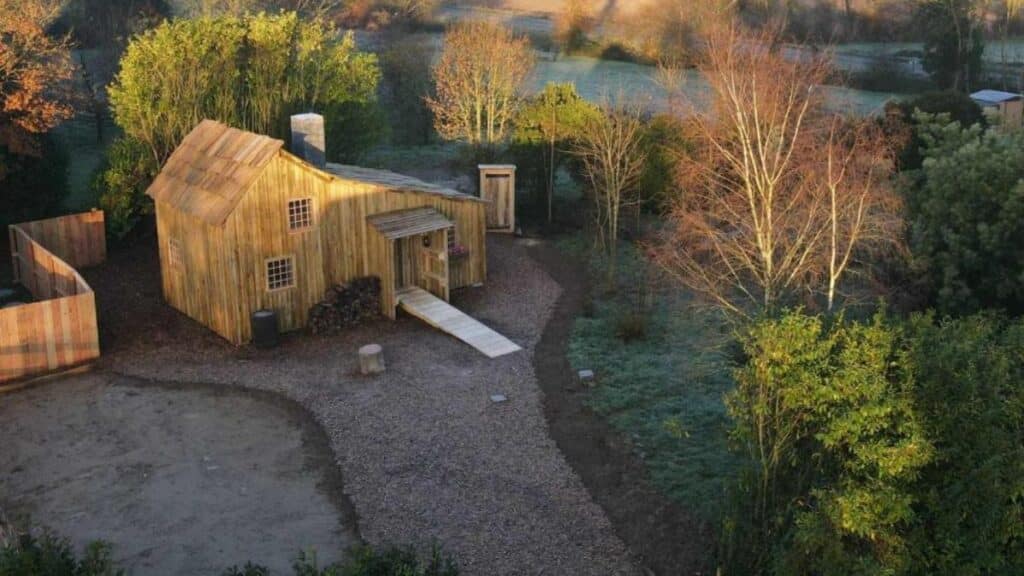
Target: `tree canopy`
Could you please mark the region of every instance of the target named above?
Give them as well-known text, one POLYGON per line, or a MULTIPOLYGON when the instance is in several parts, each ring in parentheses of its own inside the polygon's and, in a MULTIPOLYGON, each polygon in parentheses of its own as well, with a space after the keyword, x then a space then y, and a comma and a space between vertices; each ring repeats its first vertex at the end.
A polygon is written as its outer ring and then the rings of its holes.
POLYGON ((436 131, 446 139, 462 141, 472 145, 491 145, 504 141, 508 135, 516 111, 522 97, 522 88, 534 62, 532 50, 527 39, 516 35, 503 26, 483 21, 472 21, 456 25, 446 33, 444 49, 434 71, 435 93, 426 99, 434 115, 436 131))
POLYGON ((906 190, 911 224, 911 248, 937 306, 946 313, 968 313, 986 308, 1001 308, 1016 314, 1024 313, 1024 133, 982 128, 979 124, 966 128, 955 122, 924 116, 918 131, 924 143, 924 159, 921 169, 906 190))
POLYGON ((548 83, 543 91, 529 99, 522 105, 515 117, 515 126, 512 139, 515 143, 534 147, 541 151, 546 193, 548 221, 552 220, 552 203, 555 174, 559 168, 561 157, 559 152, 564 151, 573 140, 579 137, 588 123, 601 116, 601 109, 582 98, 577 92, 574 83, 548 83))
POLYGON ((119 72, 109 91, 115 120, 129 136, 146 144, 157 161, 162 161, 197 123, 207 117, 252 131, 281 137, 287 132, 287 116, 293 111, 306 109, 327 110, 345 103, 369 103, 375 101, 380 74, 375 55, 358 52, 351 33, 336 40, 336 30, 321 19, 303 20, 294 12, 275 14, 170 20, 134 39, 126 50, 119 72))
MULTIPOLYGON (((53 38, 46 34, 46 29, 56 16, 58 5, 46 0, 6 0, 0 4, 0 145, 13 154, 38 156, 42 151, 41 136, 72 115, 73 111, 70 101, 70 82, 73 71, 70 55, 70 45, 66 38, 53 38)), ((0 179, 5 170, 0 165, 0 179)))

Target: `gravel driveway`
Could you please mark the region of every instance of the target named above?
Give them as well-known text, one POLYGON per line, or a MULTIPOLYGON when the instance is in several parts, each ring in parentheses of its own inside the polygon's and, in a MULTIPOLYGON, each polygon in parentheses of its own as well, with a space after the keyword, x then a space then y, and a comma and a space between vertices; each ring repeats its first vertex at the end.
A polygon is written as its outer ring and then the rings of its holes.
POLYGON ((489 241, 489 277, 486 287, 456 292, 453 303, 524 347, 524 351, 491 361, 466 345, 411 318, 379 322, 332 337, 290 336, 275 350, 234 349, 202 336, 161 338, 159 347, 142 338, 104 357, 104 370, 162 381, 205 382, 268 390, 284 394, 308 408, 327 433, 341 469, 346 492, 354 506, 362 537, 371 544, 413 544, 426 549, 436 541, 457 558, 465 575, 594 575, 637 574, 637 568, 600 507, 595 504, 549 435, 531 363, 533 350, 560 292, 559 286, 528 256, 525 241, 493 236, 489 241), (358 376, 356 349, 370 341, 383 345, 388 369, 383 376, 369 378, 358 376), (507 402, 492 403, 491 394, 505 394, 507 402))
POLYGON ((314 549, 322 562, 341 560, 347 547, 358 542, 353 514, 344 496, 332 453, 323 434, 304 409, 274 394, 230 390, 215 386, 155 386, 99 370, 89 374, 68 377, 0 397, 0 499, 10 519, 28 519, 70 539, 78 551, 95 538, 113 543, 115 559, 133 575, 218 575, 228 566, 255 561, 282 575, 288 573, 298 551, 314 549))

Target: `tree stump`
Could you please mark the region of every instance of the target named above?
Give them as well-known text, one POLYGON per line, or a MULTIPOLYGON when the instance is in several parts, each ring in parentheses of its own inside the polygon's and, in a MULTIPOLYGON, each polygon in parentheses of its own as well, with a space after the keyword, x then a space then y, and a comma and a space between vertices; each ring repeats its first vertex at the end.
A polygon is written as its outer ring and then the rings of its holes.
POLYGON ((362 374, 366 375, 377 374, 385 371, 385 367, 381 345, 376 344, 363 345, 359 350, 360 369, 362 374))

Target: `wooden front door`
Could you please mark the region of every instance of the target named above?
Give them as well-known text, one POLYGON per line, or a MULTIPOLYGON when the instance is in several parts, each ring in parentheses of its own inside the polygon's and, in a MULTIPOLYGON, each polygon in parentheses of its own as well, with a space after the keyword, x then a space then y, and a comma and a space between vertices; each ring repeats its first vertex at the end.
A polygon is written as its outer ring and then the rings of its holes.
POLYGON ((447 301, 449 297, 449 272, 447 248, 447 229, 395 240, 395 290, 411 286, 418 286, 447 301))

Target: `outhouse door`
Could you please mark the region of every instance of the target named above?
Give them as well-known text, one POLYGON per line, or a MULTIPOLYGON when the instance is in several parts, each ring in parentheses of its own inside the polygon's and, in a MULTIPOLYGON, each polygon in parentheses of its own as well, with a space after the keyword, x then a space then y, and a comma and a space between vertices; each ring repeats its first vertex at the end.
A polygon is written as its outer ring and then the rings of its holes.
POLYGON ((513 232, 515 224, 515 166, 507 165, 480 165, 481 179, 480 186, 481 198, 487 201, 486 214, 486 223, 489 230, 496 231, 513 232))

